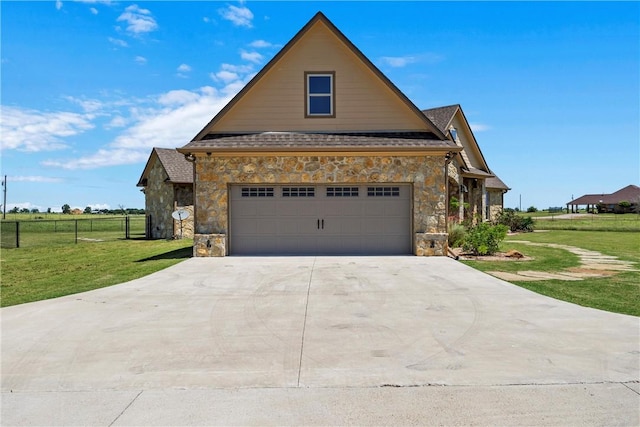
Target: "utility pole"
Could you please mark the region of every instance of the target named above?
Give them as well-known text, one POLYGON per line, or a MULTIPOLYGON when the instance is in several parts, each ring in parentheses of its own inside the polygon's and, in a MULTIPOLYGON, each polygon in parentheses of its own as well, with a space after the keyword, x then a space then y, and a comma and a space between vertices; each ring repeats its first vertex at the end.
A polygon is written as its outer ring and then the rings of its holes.
POLYGON ((7 175, 5 175, 2 183, 4 196, 3 197, 3 219, 6 219, 6 205, 7 185, 7 175))
POLYGON ((522 211, 522 196, 520 193, 519 198, 519 210, 522 211))

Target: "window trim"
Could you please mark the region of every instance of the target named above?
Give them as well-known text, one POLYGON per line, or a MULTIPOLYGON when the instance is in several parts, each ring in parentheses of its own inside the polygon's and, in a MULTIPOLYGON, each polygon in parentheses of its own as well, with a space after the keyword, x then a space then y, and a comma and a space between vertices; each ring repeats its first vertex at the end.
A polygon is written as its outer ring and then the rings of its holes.
MULTIPOLYGON (((304 74, 304 98, 305 118, 336 118, 336 94, 335 71, 306 71, 304 74), (309 92, 309 78, 316 76, 331 77, 331 93, 329 93, 331 110, 330 114, 313 114, 309 112, 310 104, 309 100, 312 95, 309 92)), ((319 95, 323 97, 327 95, 319 95)))

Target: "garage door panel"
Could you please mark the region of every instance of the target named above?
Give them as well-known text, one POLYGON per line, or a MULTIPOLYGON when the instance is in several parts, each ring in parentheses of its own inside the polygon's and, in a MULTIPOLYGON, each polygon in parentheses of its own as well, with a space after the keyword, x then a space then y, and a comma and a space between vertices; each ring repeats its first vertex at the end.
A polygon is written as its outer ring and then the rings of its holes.
POLYGON ((410 189, 409 185, 376 187, 366 186, 308 185, 292 186, 252 186, 248 189, 241 186, 232 186, 230 210, 230 254, 298 254, 302 255, 325 254, 411 254, 410 203, 410 189))

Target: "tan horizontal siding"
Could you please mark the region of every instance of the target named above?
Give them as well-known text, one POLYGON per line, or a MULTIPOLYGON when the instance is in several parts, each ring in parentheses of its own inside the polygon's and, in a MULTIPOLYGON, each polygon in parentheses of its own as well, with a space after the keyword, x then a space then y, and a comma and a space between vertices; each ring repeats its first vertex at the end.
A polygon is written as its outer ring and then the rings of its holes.
POLYGON ((317 23, 297 44, 293 46, 279 62, 258 82, 219 120, 211 131, 220 132, 255 131, 322 131, 425 130, 426 126, 404 102, 391 90, 352 52, 321 23, 317 23), (336 118, 305 118, 305 109, 304 75, 305 71, 318 72, 335 71, 336 95, 336 118))

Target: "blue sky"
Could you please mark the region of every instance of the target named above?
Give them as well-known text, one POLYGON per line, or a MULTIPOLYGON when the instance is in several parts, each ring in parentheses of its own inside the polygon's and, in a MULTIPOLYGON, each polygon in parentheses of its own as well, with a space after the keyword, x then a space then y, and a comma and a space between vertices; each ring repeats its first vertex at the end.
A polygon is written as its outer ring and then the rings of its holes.
POLYGON ((421 109, 461 103, 489 166, 513 189, 504 197, 506 207, 537 207, 561 206, 584 193, 608 193, 640 181, 640 2, 628 2, 171 2, 77 1, 1 2, 1 175, 8 175, 7 206, 59 210, 64 203, 81 208, 144 207, 144 197, 136 185, 152 147, 180 147, 187 143, 319 9, 421 109))

